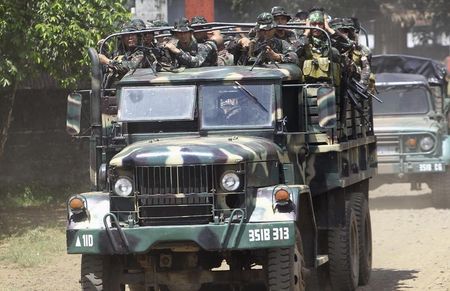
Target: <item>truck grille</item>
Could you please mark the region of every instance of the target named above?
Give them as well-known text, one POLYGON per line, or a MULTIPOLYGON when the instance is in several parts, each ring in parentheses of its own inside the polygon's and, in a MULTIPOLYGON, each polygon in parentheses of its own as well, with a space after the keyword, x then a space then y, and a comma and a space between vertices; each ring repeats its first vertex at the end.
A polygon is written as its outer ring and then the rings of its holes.
POLYGON ((429 154, 434 154, 438 140, 434 135, 428 133, 418 132, 410 132, 402 133, 400 132, 396 135, 392 135, 384 133, 377 133, 377 154, 381 161, 394 160, 398 160, 402 156, 413 156, 429 154), (429 151, 423 151, 420 147, 420 140, 425 137, 429 137, 433 139, 436 145, 429 151), (406 141, 411 138, 415 138, 417 144, 415 148, 410 148, 406 145, 406 141))
POLYGON ((141 194, 164 194, 197 193, 211 193, 211 190, 215 187, 214 166, 212 165, 191 165, 187 166, 150 167, 137 167, 135 172, 136 182, 135 189, 141 194))
POLYGON ((135 171, 135 187, 137 194, 138 219, 142 225, 184 224, 203 223, 208 223, 213 220, 214 207, 215 169, 213 165, 188 165, 186 166, 148 167, 137 167, 135 171))

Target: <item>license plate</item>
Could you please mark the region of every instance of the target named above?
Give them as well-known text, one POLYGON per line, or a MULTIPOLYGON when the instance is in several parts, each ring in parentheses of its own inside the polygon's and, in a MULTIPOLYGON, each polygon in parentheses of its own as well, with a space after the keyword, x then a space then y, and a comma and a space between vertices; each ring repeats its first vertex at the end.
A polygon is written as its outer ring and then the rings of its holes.
POLYGON ((382 155, 396 154, 399 153, 398 148, 397 146, 388 146, 382 145, 384 146, 377 146, 377 154, 382 155))
POLYGON ((287 227, 275 227, 273 228, 264 228, 252 229, 248 230, 249 243, 250 242, 270 241, 289 240, 291 233, 290 235, 289 228, 287 227))
POLYGON ((421 172, 440 172, 444 171, 444 167, 443 164, 435 164, 426 163, 422 164, 419 164, 418 166, 418 170, 421 172))

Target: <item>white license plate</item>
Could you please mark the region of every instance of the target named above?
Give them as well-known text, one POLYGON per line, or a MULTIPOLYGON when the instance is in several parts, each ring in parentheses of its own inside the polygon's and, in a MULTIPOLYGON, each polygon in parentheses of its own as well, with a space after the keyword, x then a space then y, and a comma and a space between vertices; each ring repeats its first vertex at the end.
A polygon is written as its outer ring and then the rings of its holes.
POLYGON ((249 237, 249 242, 268 241, 289 240, 290 236, 289 229, 288 227, 275 227, 273 228, 268 228, 250 229, 248 233, 249 237))
POLYGON ((377 146, 377 154, 382 155, 397 154, 399 153, 398 148, 397 146, 386 146, 382 145, 384 146, 377 146))
POLYGON ((419 164, 418 168, 420 172, 434 172, 436 171, 441 172, 445 169, 444 168, 443 164, 419 164))

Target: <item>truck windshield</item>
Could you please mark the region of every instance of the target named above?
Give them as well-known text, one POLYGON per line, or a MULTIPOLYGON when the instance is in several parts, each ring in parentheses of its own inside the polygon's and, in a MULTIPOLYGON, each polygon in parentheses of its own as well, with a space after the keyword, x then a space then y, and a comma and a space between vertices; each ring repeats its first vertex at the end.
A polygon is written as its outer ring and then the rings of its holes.
POLYGON ((395 115, 418 114, 426 114, 430 109, 430 104, 429 100, 430 96, 429 92, 424 87, 412 86, 385 86, 377 88, 379 92, 378 96, 384 103, 373 102, 374 115, 395 115))
POLYGON ((196 86, 157 86, 153 87, 126 87, 121 89, 118 110, 118 119, 121 121, 154 121, 177 120, 194 120, 194 116, 196 100, 196 86))
POLYGON ((236 81, 234 85, 204 85, 199 87, 199 94, 201 102, 201 108, 202 114, 201 116, 202 128, 250 128, 273 127, 274 85, 253 85, 241 84, 236 81))

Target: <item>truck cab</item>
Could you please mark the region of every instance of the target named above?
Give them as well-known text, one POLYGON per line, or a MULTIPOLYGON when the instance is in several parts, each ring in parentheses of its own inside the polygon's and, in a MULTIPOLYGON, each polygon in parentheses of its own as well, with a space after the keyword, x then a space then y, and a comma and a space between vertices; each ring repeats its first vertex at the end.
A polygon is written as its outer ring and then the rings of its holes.
POLYGON ((444 186, 448 172, 450 145, 448 137, 448 125, 445 117, 447 113, 444 105, 446 101, 444 75, 438 63, 431 60, 410 56, 388 55, 374 56, 374 68, 376 72, 376 85, 379 92, 378 97, 383 100, 383 103, 374 104, 374 122, 378 143, 378 176, 373 186, 379 185, 386 182, 391 183, 403 181, 411 183, 411 190, 417 190, 421 188, 421 183, 427 183, 432 190, 433 204, 438 207, 447 207, 449 199, 444 186))

